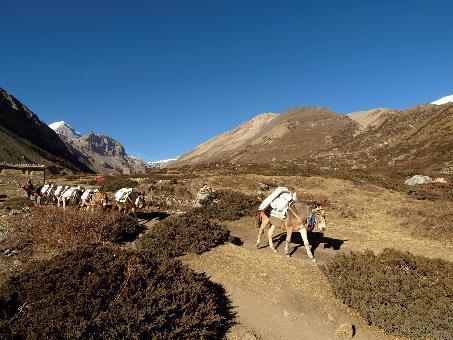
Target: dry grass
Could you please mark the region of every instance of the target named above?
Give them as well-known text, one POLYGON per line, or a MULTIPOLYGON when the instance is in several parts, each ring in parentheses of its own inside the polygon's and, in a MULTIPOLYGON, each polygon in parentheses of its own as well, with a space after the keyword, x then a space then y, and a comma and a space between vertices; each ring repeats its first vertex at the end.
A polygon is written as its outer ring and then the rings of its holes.
POLYGON ((1 245, 1 249, 12 248, 21 250, 26 248, 27 252, 36 253, 63 251, 73 249, 86 244, 108 242, 124 242, 134 238, 142 229, 135 219, 116 212, 105 213, 101 212, 90 212, 73 209, 68 209, 64 211, 60 207, 47 206, 33 207, 31 213, 16 217, 6 226, 11 232, 8 237, 1 245))
POLYGON ((10 210, 13 209, 19 210, 24 208, 33 206, 34 205, 33 201, 26 197, 14 197, 2 202, 0 202, 0 209, 10 210))

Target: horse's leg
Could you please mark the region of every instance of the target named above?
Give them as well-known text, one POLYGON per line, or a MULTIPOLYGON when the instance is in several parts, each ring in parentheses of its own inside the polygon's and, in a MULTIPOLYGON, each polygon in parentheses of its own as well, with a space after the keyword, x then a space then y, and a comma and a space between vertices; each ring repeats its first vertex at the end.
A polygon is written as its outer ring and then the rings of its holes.
POLYGON ((264 230, 269 223, 269 219, 267 217, 263 217, 263 219, 259 228, 257 240, 256 245, 257 249, 259 247, 262 234, 263 234, 264 230))
POLYGON ((66 200, 64 197, 62 201, 63 210, 65 210, 66 206, 66 200))
POLYGON ((277 251, 274 247, 272 239, 273 233, 275 229, 275 226, 273 225, 271 225, 268 231, 268 236, 269 246, 272 251, 272 252, 277 253, 277 251))
POLYGON ((289 245, 291 241, 292 232, 293 232, 292 228, 287 227, 286 229, 287 233, 286 235, 285 250, 285 255, 288 257, 290 257, 289 250, 289 245))
POLYGON ((306 229, 305 228, 301 228, 300 230, 300 234, 301 234, 308 257, 314 262, 316 262, 316 259, 314 258, 310 248, 310 245, 308 239, 308 233, 306 229))

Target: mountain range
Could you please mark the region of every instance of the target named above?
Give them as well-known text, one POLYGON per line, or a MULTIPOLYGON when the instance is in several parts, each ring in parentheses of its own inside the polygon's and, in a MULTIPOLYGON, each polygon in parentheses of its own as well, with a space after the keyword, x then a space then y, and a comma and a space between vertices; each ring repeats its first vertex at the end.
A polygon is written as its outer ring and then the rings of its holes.
POLYGON ((340 166, 352 168, 363 168, 381 166, 439 169, 453 167, 453 96, 447 96, 431 103, 418 105, 405 110, 381 108, 347 114, 339 114, 323 107, 303 107, 289 110, 280 114, 268 113, 259 115, 233 129, 204 142, 172 163, 170 167, 218 162, 225 162, 241 164, 262 163, 285 161, 316 164, 321 167, 333 168, 340 166))
POLYGON ((403 110, 387 108, 379 108, 347 114, 338 114, 327 108, 319 107, 299 107, 279 114, 271 113, 260 114, 237 127, 203 143, 179 158, 147 163, 140 158, 127 155, 125 148, 114 138, 92 132, 82 135, 65 122, 55 122, 48 126, 24 105, 5 90, 0 89, 0 162, 45 164, 53 172, 68 170, 76 172, 118 173, 141 172, 150 169, 221 162, 239 164, 292 162, 326 168, 410 167, 414 169, 453 169, 453 96, 447 96, 428 104, 422 104, 403 110))

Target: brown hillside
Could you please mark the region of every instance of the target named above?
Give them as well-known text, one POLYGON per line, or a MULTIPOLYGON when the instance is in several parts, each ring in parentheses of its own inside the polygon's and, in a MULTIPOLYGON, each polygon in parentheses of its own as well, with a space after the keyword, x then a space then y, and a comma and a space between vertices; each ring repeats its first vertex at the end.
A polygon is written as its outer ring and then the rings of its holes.
POLYGON ((80 162, 75 155, 72 154, 56 133, 45 124, 32 112, 23 104, 7 92, 0 88, 0 161, 18 163, 36 163, 79 171, 92 172, 89 168, 80 162))
POLYGON ((353 140, 345 142, 338 148, 338 154, 366 167, 371 164, 375 165, 388 166, 411 167, 415 169, 430 169, 451 166, 450 162, 453 158, 453 103, 438 106, 428 104, 415 106, 406 110, 381 111, 378 119, 372 124, 364 128, 362 132, 355 136, 353 140))
POLYGON ((351 136, 358 128, 358 124, 346 116, 337 114, 325 108, 315 107, 304 107, 290 110, 280 115, 268 114, 260 115, 230 131, 202 144, 173 163, 172 166, 190 165, 209 162, 225 160, 236 163, 260 163, 272 161, 297 159, 312 152, 327 150, 335 146, 338 139, 344 140, 344 136, 351 136))

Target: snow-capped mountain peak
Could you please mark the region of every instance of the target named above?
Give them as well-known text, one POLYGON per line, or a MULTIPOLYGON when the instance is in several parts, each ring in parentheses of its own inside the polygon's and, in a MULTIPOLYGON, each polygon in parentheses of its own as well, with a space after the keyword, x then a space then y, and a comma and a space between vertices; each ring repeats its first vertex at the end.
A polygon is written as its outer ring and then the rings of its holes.
POLYGON ((63 121, 58 121, 60 122, 55 122, 51 124, 49 124, 49 127, 61 136, 68 138, 80 138, 81 134, 73 129, 70 125, 63 121))
POLYGON ((147 162, 148 166, 153 169, 160 169, 165 167, 179 158, 180 157, 176 157, 176 158, 161 160, 151 162, 147 162))
POLYGON ((453 102, 453 95, 449 95, 441 98, 435 101, 431 102, 431 104, 438 105, 440 105, 448 103, 453 102))

